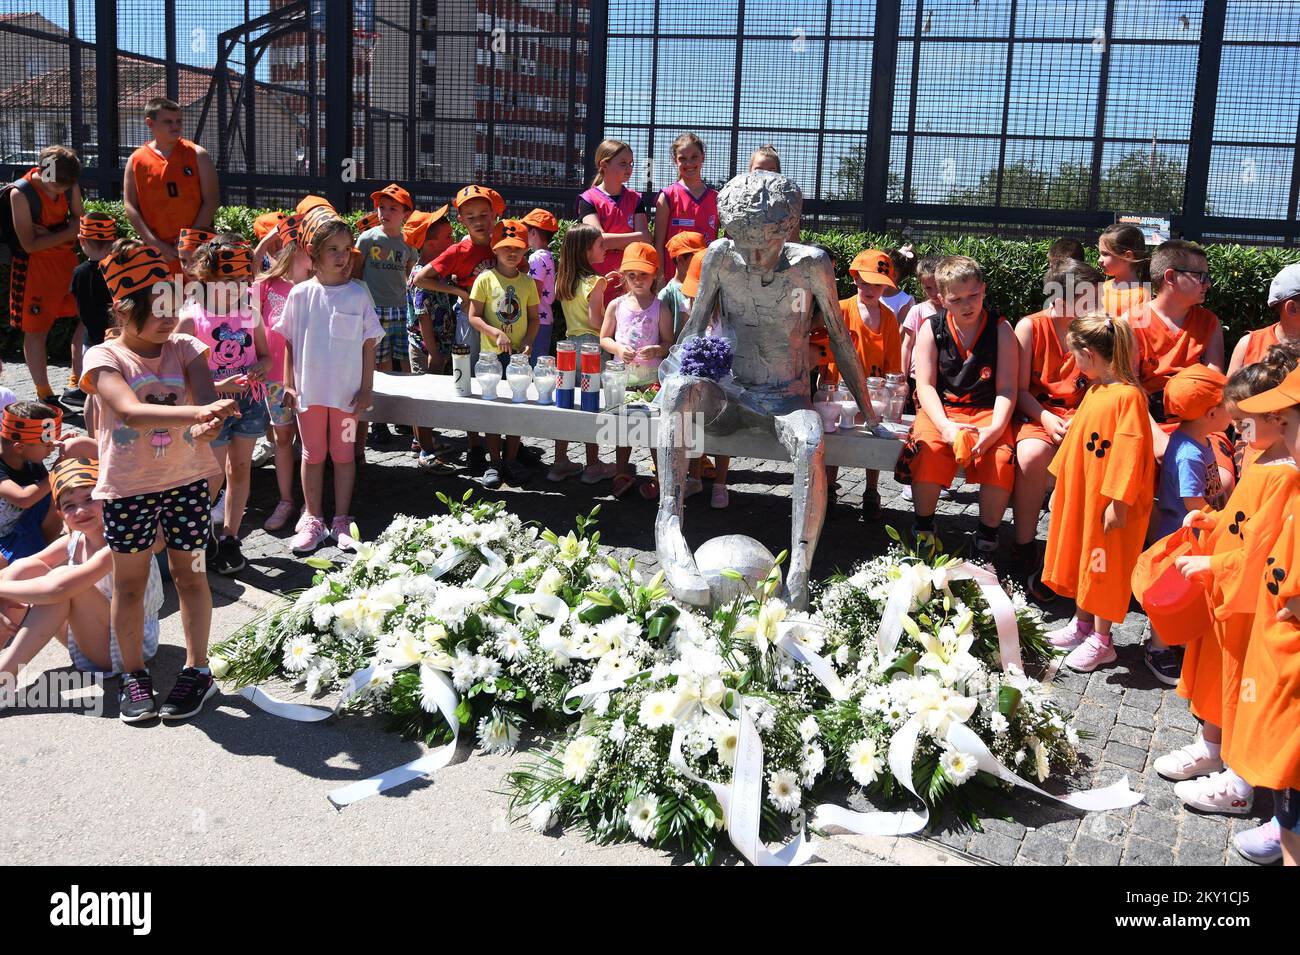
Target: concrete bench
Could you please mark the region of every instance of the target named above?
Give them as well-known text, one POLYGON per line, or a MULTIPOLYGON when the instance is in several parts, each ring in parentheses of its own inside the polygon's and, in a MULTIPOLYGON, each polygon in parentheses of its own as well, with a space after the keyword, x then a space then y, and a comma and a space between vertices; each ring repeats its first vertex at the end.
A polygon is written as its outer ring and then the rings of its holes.
MULTIPOLYGON (((607 436, 618 434, 618 443, 633 447, 655 448, 658 431, 657 415, 649 409, 624 406, 621 413, 607 410, 596 413, 536 404, 536 391, 530 387, 528 403, 513 404, 510 390, 504 379, 499 386, 496 400, 482 399, 478 380, 472 382, 474 398, 455 395, 451 376, 375 373, 373 411, 366 416, 373 421, 462 431, 492 433, 577 442, 616 443, 607 436)), ((836 466, 891 471, 900 452, 903 424, 870 431, 860 428, 826 434, 826 464, 836 466)), ((788 462, 788 455, 775 437, 750 430, 726 435, 705 434, 694 450, 704 453, 788 462)))

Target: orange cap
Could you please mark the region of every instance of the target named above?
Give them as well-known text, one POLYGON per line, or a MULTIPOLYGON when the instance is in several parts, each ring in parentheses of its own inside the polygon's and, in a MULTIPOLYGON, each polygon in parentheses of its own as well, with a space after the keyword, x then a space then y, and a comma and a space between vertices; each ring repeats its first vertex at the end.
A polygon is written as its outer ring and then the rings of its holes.
POLYGON ((272 211, 260 215, 254 220, 252 228, 256 238, 260 240, 277 228, 280 222, 287 218, 286 212, 278 211, 272 211))
POLYGON ((1279 411, 1300 404, 1300 367, 1289 373, 1278 386, 1237 402, 1238 409, 1248 414, 1259 414, 1279 411))
POLYGON ((238 279, 252 277, 252 249, 247 243, 242 242, 228 246, 217 246, 217 273, 220 279, 238 279))
POLYGON ((199 247, 215 238, 216 234, 208 230, 193 228, 182 228, 179 233, 176 245, 178 252, 195 252, 199 247))
POLYGON ((100 261, 100 267, 114 301, 121 301, 138 292, 149 289, 154 283, 168 281, 170 274, 169 268, 159 252, 151 246, 140 245, 115 253, 111 253, 100 261))
POLYGON ((653 273, 657 273, 659 269, 659 258, 654 246, 644 242, 634 242, 626 246, 619 269, 621 271, 639 271, 653 273))
POLYGON ((456 195, 452 204, 457 210, 466 202, 476 199, 487 199, 491 204, 494 216, 499 217, 504 214, 506 206, 504 199, 493 189, 477 185, 469 185, 461 189, 456 195))
POLYGON ((893 263, 888 254, 877 249, 868 249, 859 253, 853 260, 849 268, 850 274, 855 274, 865 282, 885 286, 897 292, 896 274, 893 263))
POLYGON ((91 241, 109 242, 113 241, 118 237, 117 222, 105 213, 90 212, 81 218, 79 229, 79 237, 91 241))
POLYGON ((695 298, 698 294, 705 251, 695 252, 686 277, 682 284, 682 293, 689 298, 695 298))
POLYGON ((299 202, 295 210, 298 215, 303 216, 313 208, 320 206, 328 207, 332 213, 335 209, 328 200, 322 197, 314 195, 309 195, 299 202))
POLYGON ((494 236, 494 240, 492 246, 493 250, 504 248, 518 248, 527 249, 526 232, 526 226, 518 220, 503 220, 498 226, 499 234, 494 236))
POLYGON ((378 226, 380 223, 377 213, 373 212, 368 212, 359 217, 356 221, 355 226, 355 230, 358 234, 378 226))
POLYGON ((372 193, 370 197, 372 201, 377 204, 380 198, 387 197, 410 210, 414 210, 414 203, 409 192, 396 183, 391 183, 382 189, 372 193))
POLYGON ((527 226, 533 227, 543 231, 553 233, 558 231, 559 225, 555 216, 547 210, 536 207, 520 220, 527 226))
POLYGON ((445 218, 449 210, 449 206, 445 205, 432 212, 414 211, 403 226, 403 237, 405 242, 418 250, 425 244, 430 229, 445 218))
POLYGON ((698 252, 707 248, 707 244, 701 234, 693 231, 677 233, 667 241, 665 248, 667 255, 674 259, 684 254, 698 252))
POLYGON ((302 217, 295 213, 287 216, 278 224, 277 231, 282 245, 298 243, 302 217))
POLYGON ((1191 421, 1201 418, 1210 410, 1222 403, 1224 387, 1228 381, 1223 374, 1205 365, 1195 364, 1183 369, 1168 380, 1164 393, 1164 406, 1167 413, 1183 421, 1191 421))

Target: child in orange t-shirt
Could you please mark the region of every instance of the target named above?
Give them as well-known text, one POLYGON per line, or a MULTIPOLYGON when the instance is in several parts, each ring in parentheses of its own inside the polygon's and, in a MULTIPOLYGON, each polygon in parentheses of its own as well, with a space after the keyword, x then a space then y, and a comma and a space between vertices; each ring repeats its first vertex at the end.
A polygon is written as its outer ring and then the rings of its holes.
POLYGON ((1095 312, 1072 321, 1067 340, 1079 372, 1092 382, 1049 468, 1057 483, 1041 582, 1059 594, 1074 599, 1077 610, 1069 625, 1048 635, 1052 645, 1069 651, 1065 664, 1078 672, 1090 672, 1117 659, 1111 640, 1111 628, 1126 616, 1131 596, 1131 575, 1142 549, 1151 508, 1156 466, 1145 399, 1133 373, 1134 336, 1126 322, 1095 312))
MULTIPOLYGON (((1249 784, 1274 790, 1274 809, 1279 828, 1280 848, 1285 865, 1300 865, 1300 576, 1294 572, 1300 561, 1300 495, 1292 498, 1276 538, 1252 583, 1257 592, 1253 624, 1241 664, 1241 700, 1235 711, 1228 757, 1234 770, 1249 784)), ((1300 370, 1295 370, 1275 388, 1239 402, 1239 410, 1251 416, 1274 414, 1280 418, 1287 450, 1294 460, 1300 453, 1300 370)))
POLYGON ((1019 346, 1019 393, 1012 434, 1016 450, 1016 469, 1012 500, 1015 529, 1013 551, 1014 563, 1026 571, 1027 589, 1039 601, 1051 600, 1053 595, 1043 592, 1036 576, 1042 565, 1036 540, 1039 517, 1049 484, 1048 468, 1087 389, 1088 380, 1079 373, 1066 341, 1069 325, 1075 316, 1094 310, 1102 274, 1082 261, 1066 259, 1052 263, 1044 281, 1044 289, 1050 307, 1020 320, 1015 331, 1019 346))
POLYGON ((1133 224, 1117 223, 1106 228, 1098 238, 1099 267, 1108 277, 1102 289, 1101 307, 1112 317, 1121 317, 1132 308, 1142 305, 1150 298, 1149 261, 1144 233, 1133 224))
MULTIPOLYGON (((1297 364, 1296 352, 1277 347, 1261 362, 1241 370, 1230 379, 1223 398, 1242 432, 1251 435, 1248 462, 1225 510, 1217 512, 1191 511, 1184 524, 1198 529, 1209 555, 1178 558, 1176 567, 1186 576, 1204 582, 1215 618, 1211 632, 1193 635, 1187 642, 1178 694, 1190 700, 1192 712, 1203 721, 1202 738, 1155 760, 1154 767, 1163 777, 1177 781, 1175 791, 1189 806, 1207 812, 1246 814, 1251 808, 1253 789, 1230 768, 1230 747, 1241 690, 1241 664, 1252 629, 1259 580, 1290 505, 1300 491, 1300 473, 1283 438, 1282 419, 1275 413, 1253 415, 1246 420, 1239 403, 1280 384, 1297 364)), ((1243 855, 1258 859, 1257 843, 1271 834, 1263 832, 1245 837, 1243 855)))
POLYGON ((1231 357, 1228 374, 1232 374, 1242 367, 1259 362, 1273 346, 1287 342, 1300 341, 1300 262, 1284 267, 1271 282, 1267 303, 1275 310, 1278 321, 1264 328, 1251 331, 1237 342, 1231 357))
MULTIPOLYGON (((841 311, 865 375, 879 378, 902 371, 900 326, 894 313, 882 300, 882 294, 897 292, 895 268, 888 253, 873 248, 858 254, 851 263, 849 271, 857 290, 857 295, 839 301, 841 311)), ((880 515, 881 501, 877 488, 879 471, 866 470, 861 515, 866 520, 880 515)), ((826 374, 828 382, 837 383, 841 377, 833 359, 829 357, 826 374)), ((828 487, 836 484, 839 467, 827 466, 828 487)))
POLYGON ((1015 402, 1018 375, 1016 338, 1008 322, 985 307, 985 285, 981 269, 974 260, 964 256, 946 256, 934 274, 944 307, 920 327, 914 352, 918 410, 911 433, 916 453, 911 465, 916 535, 920 538, 934 533, 934 516, 941 490, 951 484, 960 463, 965 469, 967 482, 980 484, 979 527, 975 543, 980 554, 993 554, 997 549, 1000 524, 1011 494, 1014 472, 1009 426, 1015 402))

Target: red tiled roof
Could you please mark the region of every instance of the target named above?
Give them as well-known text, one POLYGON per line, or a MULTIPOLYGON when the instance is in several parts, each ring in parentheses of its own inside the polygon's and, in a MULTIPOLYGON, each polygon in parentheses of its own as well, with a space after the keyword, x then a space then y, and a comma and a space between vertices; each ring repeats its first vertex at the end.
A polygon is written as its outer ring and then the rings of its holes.
MULTIPOLYGON (((14 108, 66 110, 71 106, 71 68, 63 67, 26 80, 0 91, 0 108, 14 108)), ((150 98, 166 95, 166 71, 164 65, 123 54, 118 56, 119 107, 129 111, 143 109, 150 98)), ((210 84, 210 74, 181 65, 178 71, 178 101, 182 109, 200 102, 206 94, 210 84)), ((82 69, 83 109, 93 109, 95 101, 95 67, 91 65, 82 69)))

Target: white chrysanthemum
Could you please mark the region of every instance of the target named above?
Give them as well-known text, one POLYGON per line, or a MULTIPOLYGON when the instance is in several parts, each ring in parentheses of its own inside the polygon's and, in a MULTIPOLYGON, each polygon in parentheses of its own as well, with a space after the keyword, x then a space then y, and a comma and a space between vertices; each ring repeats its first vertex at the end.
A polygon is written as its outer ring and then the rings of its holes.
POLYGON ((842 645, 835 650, 834 659, 836 665, 842 667, 847 666, 850 660, 850 650, 848 645, 842 645))
POLYGON ((517 627, 508 630, 497 638, 497 652, 501 654, 501 659, 512 661, 517 660, 528 652, 528 644, 524 642, 524 638, 517 627))
POLYGON ((1067 740, 1071 747, 1078 747, 1080 744, 1080 738, 1078 733, 1072 725, 1067 724, 1065 731, 1067 740))
POLYGON ((703 731, 693 731, 686 736, 684 748, 689 755, 695 758, 701 758, 708 754, 713 748, 713 740, 703 731))
POLYGON ((431 611, 434 616, 449 626, 458 627, 462 625, 470 614, 480 608, 488 599, 486 592, 478 588, 443 586, 433 595, 431 611))
POLYGON ((734 766, 739 736, 739 723, 736 719, 719 723, 714 738, 714 743, 720 764, 729 767, 734 766))
POLYGON ((848 750, 848 768, 851 775, 858 784, 865 787, 875 782, 884 768, 875 741, 869 738, 865 738, 852 743, 848 750))
POLYGON ((334 605, 322 603, 314 606, 311 612, 312 622, 313 626, 318 630, 325 631, 329 629, 334 618, 334 605))
POLYGON ((499 661, 486 656, 476 655, 474 659, 474 675, 476 680, 481 681, 491 680, 499 675, 501 671, 501 665, 499 661))
POLYGON ((761 699, 750 697, 745 699, 745 705, 750 714, 756 728, 761 732, 770 732, 775 726, 776 714, 775 707, 761 699))
POLYGON ((316 696, 337 677, 338 669, 335 662, 326 658, 317 657, 313 664, 305 671, 306 691, 311 696, 316 696))
POLYGON ((801 620, 793 624, 789 632, 793 642, 812 653, 819 653, 825 644, 826 634, 824 628, 801 620))
POLYGON ((976 760, 972 755, 955 749, 950 749, 941 754, 940 763, 946 778, 955 785, 963 784, 975 775, 977 768, 976 760))
POLYGON ((631 659, 621 653, 611 652, 601 657, 593 671, 592 679, 597 681, 614 680, 622 681, 628 679, 636 672, 636 668, 631 659))
POLYGON ((646 842, 651 841, 656 831, 656 820, 658 808, 657 797, 647 794, 634 799, 627 807, 625 811, 625 819, 635 837, 646 842))
POLYGON ((1030 737, 1028 741, 1033 753, 1035 773, 1039 782, 1046 780, 1050 774, 1050 763, 1047 749, 1038 737, 1030 737))
POLYGON ((285 646, 283 658, 283 663, 285 670, 291 673, 297 673, 305 671, 314 660, 316 649, 314 641, 308 635, 299 635, 290 639, 285 646))
POLYGON ((502 753, 514 750, 520 735, 518 726, 512 721, 494 711, 494 715, 482 717, 477 726, 477 734, 480 747, 487 753, 502 753))
POLYGON ((805 744, 801 766, 804 786, 811 786, 817 777, 821 774, 825 767, 825 754, 821 747, 812 742, 805 744))
POLYGON ((454 688, 461 692, 468 691, 475 681, 475 660, 472 655, 461 652, 456 655, 451 671, 454 688))
POLYGON ((438 712, 437 699, 440 691, 445 692, 445 684, 441 682, 441 675, 430 666, 420 666, 420 703, 421 709, 428 713, 438 712))
POLYGON ((862 697, 862 707, 869 711, 885 713, 891 709, 891 695, 886 688, 881 687, 872 690, 862 697))
POLYGON ((564 777, 576 783, 581 783, 589 771, 599 752, 599 741, 595 736, 585 735, 576 738, 568 743, 562 755, 562 768, 564 777))
POLYGON ((781 770, 770 774, 768 778, 768 801, 781 812, 793 813, 799 809, 801 802, 801 795, 799 778, 793 771, 781 770))
POLYGON ((596 628, 601 637, 607 641, 613 648, 623 648, 633 644, 641 637, 641 626, 624 615, 620 614, 611 617, 599 623, 596 628))
POLYGON ((543 833, 558 825, 558 801, 553 798, 537 804, 530 810, 527 817, 530 828, 535 832, 543 833))
POLYGON ((677 694, 667 691, 658 691, 647 695, 642 701, 638 714, 638 719, 641 724, 652 730, 671 724, 674 719, 674 715, 677 705, 677 694))
POLYGON ((1000 712, 994 712, 990 718, 990 729, 997 735, 1005 735, 1009 729, 1009 722, 1005 715, 1000 712))
POLYGON ((802 739, 806 742, 810 741, 820 734, 820 728, 814 716, 810 715, 803 719, 798 726, 798 730, 802 739))

